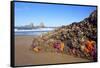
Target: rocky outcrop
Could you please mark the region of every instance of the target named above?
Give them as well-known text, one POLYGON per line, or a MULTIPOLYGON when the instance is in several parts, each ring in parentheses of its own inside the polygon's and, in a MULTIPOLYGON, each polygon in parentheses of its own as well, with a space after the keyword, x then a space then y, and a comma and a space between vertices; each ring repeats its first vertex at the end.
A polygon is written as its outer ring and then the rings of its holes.
MULTIPOLYGON (((83 56, 87 57, 87 54, 84 54, 84 50, 82 53, 81 48, 82 44, 85 48, 85 41, 86 43, 87 39, 90 39, 94 41, 95 42, 94 46, 95 44, 95 47, 97 47, 97 10, 93 11, 90 15, 90 16, 79 22, 73 22, 72 24, 68 25, 61 26, 61 27, 54 30, 55 31, 49 32, 48 33, 41 35, 43 36, 40 36, 35 39, 34 40, 33 38, 33 44, 31 45, 34 45, 36 41, 38 43, 42 43, 36 46, 41 46, 43 50, 44 49, 51 51, 53 48, 54 43, 58 42, 59 41, 63 42, 66 47, 65 49, 64 47, 64 52, 68 53, 67 51, 69 50, 70 52, 70 48, 69 49, 67 45, 68 43, 70 44, 71 43, 70 47, 76 51, 76 54, 79 55, 85 55, 83 56), (69 42, 67 41, 70 41, 70 43, 69 42), (35 40, 35 42, 34 41, 35 40)), ((95 61, 97 57, 96 58, 97 53, 95 52, 95 59, 93 59, 95 61)), ((90 59, 91 57, 93 58, 93 56, 90 55, 88 58, 90 59)), ((97 49, 94 50, 96 51, 97 49)))

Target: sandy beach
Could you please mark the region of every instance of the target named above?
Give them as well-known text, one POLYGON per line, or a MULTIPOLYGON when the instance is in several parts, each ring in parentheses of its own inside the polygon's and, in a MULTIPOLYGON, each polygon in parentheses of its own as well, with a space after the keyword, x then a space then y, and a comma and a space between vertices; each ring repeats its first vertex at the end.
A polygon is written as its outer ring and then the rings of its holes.
POLYGON ((90 60, 85 59, 72 56, 64 54, 57 53, 45 52, 41 53, 43 52, 37 53, 35 53, 30 50, 30 45, 31 47, 32 39, 35 37, 31 36, 15 36, 15 64, 16 66, 31 65, 47 64, 52 64, 61 63, 65 63, 80 62, 89 62, 90 60))

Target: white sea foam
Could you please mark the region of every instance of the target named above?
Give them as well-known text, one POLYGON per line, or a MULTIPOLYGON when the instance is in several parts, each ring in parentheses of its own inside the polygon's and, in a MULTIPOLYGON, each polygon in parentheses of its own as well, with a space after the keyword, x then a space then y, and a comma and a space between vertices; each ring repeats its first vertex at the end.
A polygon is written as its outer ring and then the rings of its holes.
POLYGON ((53 28, 40 28, 36 29, 24 29, 26 30, 22 29, 17 30, 19 29, 17 29, 13 30, 16 32, 20 32, 31 31, 51 31, 55 29, 53 28))

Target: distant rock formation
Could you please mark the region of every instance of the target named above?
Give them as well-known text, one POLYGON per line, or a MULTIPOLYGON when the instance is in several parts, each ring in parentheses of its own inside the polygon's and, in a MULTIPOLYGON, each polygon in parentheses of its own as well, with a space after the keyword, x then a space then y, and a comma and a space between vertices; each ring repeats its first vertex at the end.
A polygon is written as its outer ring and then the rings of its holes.
POLYGON ((39 27, 44 28, 45 26, 43 22, 41 22, 39 26, 39 27))

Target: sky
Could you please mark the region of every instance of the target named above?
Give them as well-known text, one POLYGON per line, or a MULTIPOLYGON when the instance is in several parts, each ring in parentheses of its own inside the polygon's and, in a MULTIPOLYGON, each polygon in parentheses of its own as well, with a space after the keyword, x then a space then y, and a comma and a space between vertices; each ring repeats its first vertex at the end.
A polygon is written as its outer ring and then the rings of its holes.
POLYGON ((69 5, 63 5, 51 4, 35 3, 18 2, 17 2, 15 2, 15 26, 20 26, 27 25, 31 23, 34 23, 35 26, 39 25, 42 21, 45 25, 45 26, 52 27, 57 27, 63 25, 68 25, 72 23, 73 22, 77 22, 81 21, 85 18, 89 16, 91 13, 92 12, 97 9, 95 8, 97 7, 89 6, 77 6, 73 5, 75 6, 69 5))

